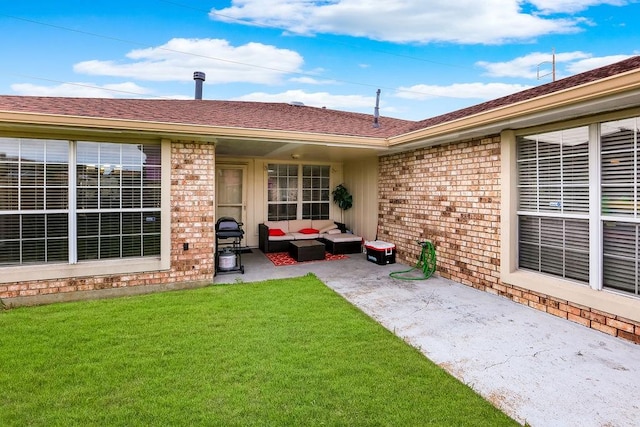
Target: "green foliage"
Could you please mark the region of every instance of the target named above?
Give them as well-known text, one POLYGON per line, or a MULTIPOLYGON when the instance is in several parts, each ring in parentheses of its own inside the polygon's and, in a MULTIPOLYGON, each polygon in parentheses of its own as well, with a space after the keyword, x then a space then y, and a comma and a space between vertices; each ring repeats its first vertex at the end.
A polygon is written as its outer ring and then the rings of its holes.
POLYGON ((169 292, 114 299, 17 308, 0 313, 0 329, 3 333, 0 354, 0 426, 120 425, 125 426, 171 425, 277 426, 322 425, 457 426, 464 425, 485 426, 516 425, 512 420, 367 316, 324 285, 313 274, 298 278, 246 284, 217 285, 193 290, 169 292))
POLYGON ((337 204, 340 209, 344 211, 350 209, 353 205, 353 199, 352 195, 348 192, 347 188, 343 184, 339 184, 332 192, 333 202, 337 204))

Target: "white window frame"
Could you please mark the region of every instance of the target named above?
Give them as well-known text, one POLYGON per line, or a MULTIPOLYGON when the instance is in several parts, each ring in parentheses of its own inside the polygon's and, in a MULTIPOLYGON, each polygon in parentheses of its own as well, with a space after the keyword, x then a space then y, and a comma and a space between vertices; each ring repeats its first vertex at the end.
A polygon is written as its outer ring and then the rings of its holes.
POLYGON ((556 298, 561 301, 566 301, 619 315, 640 322, 640 301, 636 296, 602 288, 602 237, 600 203, 591 203, 589 211, 590 264, 589 285, 585 286, 574 281, 526 270, 518 269, 518 227, 517 150, 516 142, 517 136, 563 129, 589 124, 589 138, 598 143, 589 143, 589 175, 590 179, 589 192, 590 200, 600 200, 600 158, 599 127, 598 123, 638 115, 638 110, 623 114, 609 114, 587 119, 571 121, 560 125, 521 130, 504 130, 501 134, 501 256, 500 277, 502 282, 521 288, 556 298))
MULTIPOLYGON (((160 257, 118 258, 90 261, 84 261, 80 263, 58 263, 1 267, 0 283, 6 283, 69 278, 75 277, 126 274, 165 270, 170 269, 171 224, 170 205, 171 165, 171 140, 161 140, 161 184, 162 188, 161 201, 161 226, 160 257)), ((69 249, 70 253, 75 247, 75 241, 74 218, 70 218, 69 241, 69 249)), ((73 191, 69 191, 69 203, 75 203, 76 199, 73 191)), ((75 177, 75 162, 70 165, 71 174, 70 179, 75 177)), ((106 138, 103 142, 119 142, 106 138)), ((69 140, 88 139, 83 138, 64 138, 69 140)), ((70 257, 70 261, 76 261, 74 258, 70 257)))
POLYGON ((281 162, 267 162, 265 166, 265 181, 267 184, 265 201, 266 199, 266 215, 268 219, 270 205, 287 204, 291 205, 296 204, 296 219, 303 219, 303 205, 308 204, 312 204, 327 203, 329 210, 327 219, 331 218, 331 196, 330 192, 331 186, 331 174, 332 166, 329 164, 303 163, 281 162), (269 196, 268 179, 269 181, 269 165, 282 165, 297 166, 297 200, 294 202, 290 201, 286 202, 270 201, 269 196), (329 171, 329 188, 328 186, 329 195, 327 201, 304 201, 304 190, 313 190, 313 188, 305 188, 303 171, 305 166, 318 167, 326 167, 329 171))

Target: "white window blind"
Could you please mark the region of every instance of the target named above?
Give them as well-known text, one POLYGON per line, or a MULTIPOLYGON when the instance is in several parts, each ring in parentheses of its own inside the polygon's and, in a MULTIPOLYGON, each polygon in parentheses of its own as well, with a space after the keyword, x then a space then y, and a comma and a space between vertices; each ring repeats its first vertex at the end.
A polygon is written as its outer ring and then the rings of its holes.
POLYGON ((82 142, 36 139, 0 138, 0 265, 18 265, 148 256, 158 256, 160 252, 160 221, 161 165, 160 144, 137 144, 82 142), (77 202, 70 207, 70 193, 77 202), (69 241, 77 235, 77 239, 72 246, 69 241), (77 252, 69 253, 70 248, 77 248, 77 252), (70 159, 77 160, 70 168, 70 159))
POLYGON ((68 259, 68 170, 69 145, 66 141, 21 139, 17 138, 0 138, 0 265, 13 265, 42 263, 63 262, 68 259))
POLYGON ((603 219, 602 227, 603 233, 603 286, 639 295, 640 241, 640 166, 639 162, 640 148, 638 141, 638 118, 601 123, 601 188, 602 200, 601 211, 603 219))
POLYGON ((519 267, 587 283, 589 278, 589 153, 588 127, 580 127, 565 130, 519 137, 517 142, 518 202, 518 241, 519 267))

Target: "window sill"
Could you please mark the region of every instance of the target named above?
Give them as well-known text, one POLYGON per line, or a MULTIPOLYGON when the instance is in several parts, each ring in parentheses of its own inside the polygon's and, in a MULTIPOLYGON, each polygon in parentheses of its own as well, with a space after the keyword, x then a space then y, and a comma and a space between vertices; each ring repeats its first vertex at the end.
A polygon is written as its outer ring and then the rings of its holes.
POLYGON ((31 265, 0 268, 2 274, 0 277, 0 283, 24 282, 29 281, 60 279, 79 277, 108 275, 129 274, 163 270, 169 269, 169 265, 165 265, 160 258, 140 258, 136 259, 114 259, 99 261, 84 262, 72 265, 66 264, 31 265))
POLYGON ((601 291, 595 290, 586 285, 530 271, 518 270, 512 272, 502 272, 501 279, 504 283, 566 301, 623 317, 630 320, 640 322, 640 299, 630 295, 629 296, 607 291, 601 291))

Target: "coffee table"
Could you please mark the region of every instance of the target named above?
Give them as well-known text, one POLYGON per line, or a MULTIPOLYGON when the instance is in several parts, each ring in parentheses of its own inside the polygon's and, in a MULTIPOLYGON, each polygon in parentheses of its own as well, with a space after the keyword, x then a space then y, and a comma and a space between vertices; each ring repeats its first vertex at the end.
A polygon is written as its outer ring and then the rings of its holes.
POLYGON ((323 243, 316 240, 295 240, 290 242, 289 247, 289 255, 294 259, 299 262, 314 260, 325 260, 325 246, 323 243))

